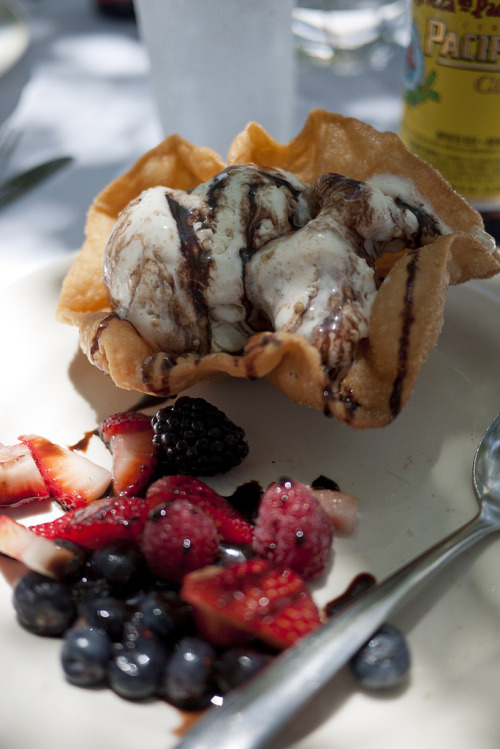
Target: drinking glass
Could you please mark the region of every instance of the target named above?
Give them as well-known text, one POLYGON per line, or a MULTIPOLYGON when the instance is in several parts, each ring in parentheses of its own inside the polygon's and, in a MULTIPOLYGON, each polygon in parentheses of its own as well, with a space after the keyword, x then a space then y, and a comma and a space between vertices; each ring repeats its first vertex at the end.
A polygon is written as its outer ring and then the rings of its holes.
POLYGON ((283 142, 293 136, 294 47, 291 23, 293 0, 135 0, 139 31, 149 54, 151 69, 151 82, 164 134, 178 133, 195 144, 211 146, 224 157, 234 136, 252 119, 263 125, 273 137, 283 142))
POLYGON ((305 56, 318 63, 332 65, 338 73, 358 73, 368 67, 382 69, 388 64, 395 43, 406 47, 409 34, 409 0, 298 0, 293 12, 293 31, 298 49, 305 56))

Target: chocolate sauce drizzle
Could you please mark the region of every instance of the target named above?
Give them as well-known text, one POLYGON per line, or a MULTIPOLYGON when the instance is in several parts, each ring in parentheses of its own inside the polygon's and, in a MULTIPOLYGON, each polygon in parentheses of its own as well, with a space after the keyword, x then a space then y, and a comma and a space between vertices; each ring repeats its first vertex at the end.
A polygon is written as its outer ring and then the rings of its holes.
POLYGON ((346 608, 350 603, 358 598, 364 593, 376 584, 376 580, 374 576, 367 572, 362 572, 357 575, 342 594, 327 603, 324 608, 325 617, 330 618, 338 614, 346 608))
POLYGON ((351 388, 343 393, 339 388, 334 392, 332 385, 332 379, 323 391, 324 403, 323 413, 327 416, 332 417, 332 412, 329 406, 329 402, 343 403, 345 418, 348 423, 353 421, 356 411, 362 404, 354 398, 354 394, 351 388))
POLYGON ((91 360, 99 350, 100 344, 100 337, 103 332, 108 326, 112 319, 116 318, 116 313, 111 313, 103 319, 99 325, 92 341, 92 344, 89 352, 91 360))
POLYGON ((428 243, 443 234, 439 227, 437 219, 432 215, 419 206, 407 203, 399 197, 395 197, 394 202, 401 208, 406 209, 413 213, 416 217, 418 222, 418 231, 413 237, 413 247, 416 248, 428 243))
POLYGON ((172 215, 176 223, 180 240, 180 249, 185 261, 185 267, 189 269, 192 276, 192 283, 188 286, 197 311, 200 317, 208 317, 208 310, 204 296, 204 290, 207 286, 211 263, 211 258, 200 245, 193 227, 193 223, 200 220, 200 214, 183 206, 173 198, 167 191, 165 196, 172 215))
POLYGON ((260 182, 248 182, 248 220, 245 227, 245 235, 246 239, 245 246, 241 248, 239 253, 242 260, 244 270, 247 264, 256 251, 254 237, 257 224, 258 207, 256 202, 256 198, 258 191, 261 186, 260 182))
POLYGON ((392 391, 389 402, 391 412, 393 417, 397 416, 401 409, 402 390, 407 371, 409 347, 409 340, 411 327, 415 319, 413 312, 413 295, 416 275, 418 267, 417 256, 417 252, 412 252, 407 265, 407 279, 404 299, 403 320, 402 331, 399 340, 398 362, 397 375, 394 381, 392 391))
MULTIPOLYGON (((287 179, 276 172, 262 169, 253 169, 251 173, 255 178, 246 183, 247 189, 244 222, 244 243, 239 251, 242 267, 242 282, 245 289, 246 266, 254 255, 261 248, 254 238, 260 226, 262 215, 262 211, 257 199, 258 192, 271 182, 278 188, 286 190, 293 200, 297 201, 297 209, 296 214, 290 214, 290 232, 300 227, 297 217, 298 211, 298 202, 302 189, 296 188, 287 179)), ((239 170, 247 170, 247 165, 236 165, 228 166, 212 183, 207 190, 206 202, 210 209, 210 213, 215 215, 219 206, 219 202, 223 194, 232 173, 239 170)), ((246 294, 244 293, 242 301, 246 309, 247 322, 254 316, 255 312, 246 294)))
POLYGON ((277 173, 273 171, 257 170, 257 173, 262 176, 262 178, 266 180, 270 180, 274 183, 276 187, 280 188, 284 188, 290 192, 295 199, 298 199, 302 191, 302 190, 293 186, 288 180, 277 173))
POLYGON ((226 187, 228 180, 229 173, 235 168, 233 167, 226 168, 222 173, 218 174, 209 185, 207 192, 206 201, 211 211, 216 210, 219 202, 219 198, 222 192, 226 187))
POLYGON ((142 381, 148 390, 155 393, 157 397, 174 397, 177 393, 172 392, 170 384, 170 373, 177 363, 177 356, 161 352, 156 352, 146 357, 142 363, 141 372, 142 381))

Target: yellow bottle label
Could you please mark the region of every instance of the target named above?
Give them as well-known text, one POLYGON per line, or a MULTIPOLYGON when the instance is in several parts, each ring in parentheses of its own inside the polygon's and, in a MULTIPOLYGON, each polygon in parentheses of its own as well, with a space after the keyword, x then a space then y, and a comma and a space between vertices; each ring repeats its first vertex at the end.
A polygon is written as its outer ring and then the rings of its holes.
POLYGON ((500 2, 489 2, 485 0, 414 0, 411 41, 407 53, 405 75, 404 104, 400 135, 409 148, 436 167, 456 190, 481 209, 500 204, 500 2))

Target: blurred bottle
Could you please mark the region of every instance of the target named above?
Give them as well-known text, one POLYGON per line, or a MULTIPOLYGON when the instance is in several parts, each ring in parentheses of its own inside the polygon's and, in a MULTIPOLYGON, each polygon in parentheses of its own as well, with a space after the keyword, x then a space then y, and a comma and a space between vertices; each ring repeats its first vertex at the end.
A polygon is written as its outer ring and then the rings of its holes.
POLYGON ((97 10, 104 15, 113 17, 134 18, 135 16, 133 0, 94 0, 97 10))
POLYGON ((411 150, 436 167, 458 192, 483 214, 487 230, 500 242, 500 5, 482 0, 442 0, 438 3, 427 0, 413 0, 411 38, 406 57, 404 104, 400 136, 411 150))

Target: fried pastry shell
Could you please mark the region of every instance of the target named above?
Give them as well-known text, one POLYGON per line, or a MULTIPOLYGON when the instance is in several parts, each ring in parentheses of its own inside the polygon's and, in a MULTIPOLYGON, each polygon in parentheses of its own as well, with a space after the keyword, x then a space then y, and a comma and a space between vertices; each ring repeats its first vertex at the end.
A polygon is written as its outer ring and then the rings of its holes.
POLYGON ((196 146, 173 134, 139 159, 131 169, 108 185, 95 199, 88 212, 85 242, 63 284, 57 311, 58 320, 79 327, 81 348, 91 362, 104 372, 121 388, 156 395, 175 395, 198 383, 230 376, 250 379, 267 378, 294 402, 319 409, 356 428, 381 427, 395 418, 412 393, 420 368, 435 345, 442 328, 447 287, 474 278, 488 278, 500 272, 500 251, 493 249, 483 237, 481 216, 429 165, 410 153, 394 133, 377 131, 361 121, 313 109, 300 133, 286 145, 276 142, 259 124, 251 123, 233 140, 226 163, 211 149, 196 146), (340 382, 332 383, 316 348, 299 335, 278 331, 263 331, 248 338, 242 354, 214 353, 201 356, 189 352, 179 355, 155 350, 130 324, 112 312, 102 277, 104 246, 119 213, 146 188, 159 185, 186 190, 204 182, 230 164, 253 163, 266 168, 280 168, 295 174, 305 183, 310 183, 326 172, 336 172, 361 181, 382 173, 410 179, 434 212, 453 231, 423 247, 396 255, 384 254, 376 265, 382 279, 370 316, 368 336, 360 342, 349 370, 340 382))

